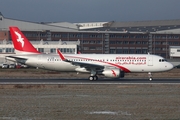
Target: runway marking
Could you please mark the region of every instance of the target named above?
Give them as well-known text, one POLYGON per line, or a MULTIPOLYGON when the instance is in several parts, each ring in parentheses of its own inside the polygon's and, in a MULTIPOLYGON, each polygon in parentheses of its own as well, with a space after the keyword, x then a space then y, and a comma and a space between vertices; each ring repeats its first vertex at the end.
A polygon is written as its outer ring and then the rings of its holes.
POLYGON ((59 84, 68 85, 155 85, 153 84, 160 85, 177 85, 177 84, 179 85, 180 83, 96 83, 98 82, 94 83, 93 82, 91 83, 80 83, 66 82, 0 82, 0 85, 6 85, 10 84, 8 85, 18 84, 22 84, 37 85, 41 84, 46 85, 61 85, 59 84))
POLYGON ((87 114, 99 114, 112 115, 132 115, 130 113, 121 111, 93 111, 89 112, 84 112, 87 114))

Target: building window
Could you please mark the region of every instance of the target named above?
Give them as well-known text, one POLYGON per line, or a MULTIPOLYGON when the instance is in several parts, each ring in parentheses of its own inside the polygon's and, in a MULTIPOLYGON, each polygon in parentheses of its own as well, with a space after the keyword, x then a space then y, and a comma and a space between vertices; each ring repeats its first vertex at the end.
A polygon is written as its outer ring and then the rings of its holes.
POLYGON ((141 49, 136 49, 136 53, 139 54, 141 54, 141 52, 142 54, 141 49))
POLYGON ((142 44, 148 44, 148 42, 142 41, 142 44))
MULTIPOLYGON (((56 53, 56 49, 55 48, 51 48, 50 51, 52 53, 56 53)), ((62 51, 61 50, 61 52, 62 52, 62 51)))
POLYGON ((68 35, 66 34, 62 34, 61 37, 64 38, 68 38, 68 35))
POLYGON ((157 45, 161 45, 161 42, 157 41, 154 43, 157 45))
POLYGON ((96 50, 102 50, 102 47, 96 47, 96 50))
MULTIPOLYGON (((7 48, 5 49, 6 53, 13 53, 14 52, 14 48, 7 48)), ((0 48, 1 52, 3 52, 2 48, 1 50, 0 48)))
POLYGON ((96 50, 96 47, 89 47, 89 50, 96 50))
POLYGON ((69 37, 72 38, 80 38, 81 36, 81 34, 70 34, 69 37))
POLYGON ((95 41, 89 41, 89 44, 95 44, 97 42, 95 41))
POLYGON ((39 53, 40 52, 44 52, 44 48, 38 48, 39 53))
POLYGON ((66 48, 63 48, 63 52, 66 53, 66 48))
POLYGON ((115 54, 116 53, 116 49, 110 49, 110 53, 115 54))
POLYGON ((61 37, 61 35, 57 33, 52 35, 53 36, 56 38, 61 37))
POLYGON ((135 53, 135 49, 130 49, 129 52, 130 54, 134 54, 135 53))
POLYGON ((108 37, 112 38, 116 38, 116 35, 111 35, 108 37))
POLYGON ((179 42, 173 42, 174 45, 179 45, 179 42))
POLYGON ((160 47, 156 47, 155 50, 161 50, 161 48, 160 47))
POLYGON ((70 50, 68 49, 70 48, 67 48, 67 52, 68 54, 70 50))
POLYGON ((165 45, 167 44, 167 42, 163 42, 160 44, 165 45))
POLYGON ((116 44, 116 41, 110 41, 110 44, 116 44))
POLYGON ((75 48, 71 48, 70 51, 70 53, 75 53, 75 48))
POLYGON ((123 42, 121 41, 116 41, 116 44, 123 44, 123 42))
POLYGON ((137 41, 136 44, 141 44, 141 41, 137 41))
POLYGON ((121 49, 116 49, 116 53, 118 54, 123 53, 123 50, 121 49))
POLYGON ((84 50, 89 50, 89 47, 83 47, 84 50))
POLYGON ((129 36, 128 35, 124 35, 121 37, 125 38, 129 38, 129 36))
POLYGON ((124 41, 123 44, 129 44, 129 41, 124 41))
POLYGON ((98 44, 102 44, 102 41, 98 40, 95 42, 98 44))
POLYGON ((135 44, 135 41, 129 41, 129 44, 135 44))
POLYGON ((89 44, 89 41, 85 40, 84 39, 82 43, 85 44, 89 44))
POLYGON ((146 49, 142 49, 142 53, 145 54, 149 53, 148 52, 148 50, 146 49))
POLYGON ((172 37, 175 39, 179 39, 179 36, 175 35, 177 36, 172 37))
POLYGON ((129 52, 129 50, 127 49, 123 49, 123 53, 126 54, 130 53, 129 52))

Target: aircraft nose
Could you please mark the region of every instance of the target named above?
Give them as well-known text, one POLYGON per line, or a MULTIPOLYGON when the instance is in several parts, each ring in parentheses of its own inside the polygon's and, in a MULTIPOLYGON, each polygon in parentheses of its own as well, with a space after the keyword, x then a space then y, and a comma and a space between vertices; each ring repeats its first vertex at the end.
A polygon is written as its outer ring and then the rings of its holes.
POLYGON ((168 64, 166 67, 169 71, 170 70, 174 68, 173 64, 169 63, 168 64))

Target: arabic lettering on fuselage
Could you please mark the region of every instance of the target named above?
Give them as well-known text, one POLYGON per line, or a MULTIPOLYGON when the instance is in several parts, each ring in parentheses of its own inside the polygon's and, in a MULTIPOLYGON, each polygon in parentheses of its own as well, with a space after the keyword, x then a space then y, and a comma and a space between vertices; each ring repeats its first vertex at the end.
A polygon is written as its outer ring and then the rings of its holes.
POLYGON ((136 57, 132 56, 122 57, 118 56, 120 57, 116 57, 116 64, 123 65, 145 65, 146 63, 146 57, 141 56, 143 57, 136 57))

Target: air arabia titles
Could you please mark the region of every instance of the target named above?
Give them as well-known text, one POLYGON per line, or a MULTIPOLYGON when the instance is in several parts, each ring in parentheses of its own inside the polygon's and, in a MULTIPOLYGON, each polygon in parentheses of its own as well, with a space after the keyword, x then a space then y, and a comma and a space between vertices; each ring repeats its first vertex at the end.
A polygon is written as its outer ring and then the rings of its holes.
POLYGON ((123 65, 145 65, 146 63, 146 59, 148 58, 141 56, 143 57, 136 57, 132 56, 122 57, 118 56, 117 58, 116 56, 116 64, 123 65))

